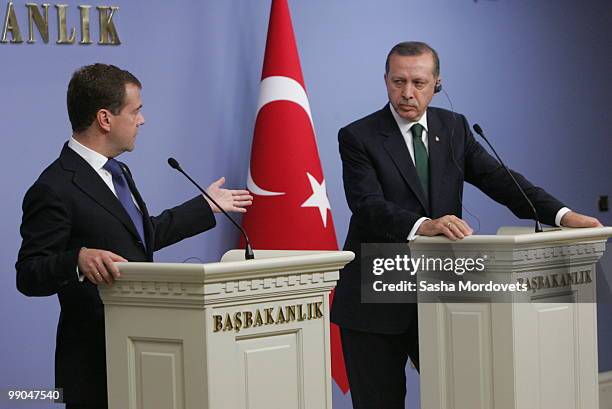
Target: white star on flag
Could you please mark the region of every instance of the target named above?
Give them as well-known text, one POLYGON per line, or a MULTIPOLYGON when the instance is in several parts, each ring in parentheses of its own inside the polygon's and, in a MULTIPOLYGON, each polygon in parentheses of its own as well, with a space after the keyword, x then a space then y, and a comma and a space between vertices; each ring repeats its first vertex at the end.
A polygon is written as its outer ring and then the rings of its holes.
POLYGON ((310 182, 312 189, 313 193, 300 207, 318 207, 323 223, 324 227, 326 227, 327 219, 327 210, 331 209, 328 197, 327 197, 325 185, 325 181, 324 178, 320 185, 318 182, 311 174, 307 172, 306 174, 310 182))

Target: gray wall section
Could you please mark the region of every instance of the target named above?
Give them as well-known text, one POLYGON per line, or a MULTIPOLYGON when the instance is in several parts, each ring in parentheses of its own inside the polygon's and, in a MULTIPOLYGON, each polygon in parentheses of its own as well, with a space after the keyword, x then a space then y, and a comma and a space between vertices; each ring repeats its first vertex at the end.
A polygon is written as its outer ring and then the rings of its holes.
MULTIPOLYGON (((387 101, 383 82, 384 60, 390 46, 402 40, 417 39, 427 41, 440 52, 444 88, 452 98, 455 109, 481 124, 509 165, 522 172, 575 209, 598 216, 605 224, 612 225, 610 213, 597 213, 596 195, 610 194, 611 156, 611 62, 610 55, 612 8, 608 0, 484 1, 461 0, 289 1, 339 243, 344 241, 350 215, 344 198, 336 132, 342 126, 381 107, 387 101)), ((115 19, 123 44, 119 47, 55 45, 55 10, 50 13, 51 44, 0 44, 0 129, 5 154, 0 166, 4 199, 0 204, 0 252, 1 256, 0 315, 4 334, 0 339, 0 389, 32 387, 43 388, 53 386, 53 356, 58 307, 56 297, 26 298, 15 290, 14 264, 19 246, 20 205, 26 189, 55 157, 70 134, 65 107, 65 91, 71 72, 79 66, 98 61, 116 64, 135 73, 143 83, 144 114, 147 122, 140 132, 135 152, 120 157, 129 164, 153 214, 194 194, 193 189, 164 163, 172 154, 203 184, 225 174, 230 186, 244 186, 268 21, 270 1, 182 1, 177 3, 116 0, 110 3, 121 7, 115 19)), ((178 262, 192 256, 211 262, 236 243, 238 235, 222 219, 215 230, 157 253, 157 261, 178 262)), ((528 224, 470 187, 465 193, 465 207, 478 218, 466 214, 466 219, 482 233, 493 233, 499 225, 528 224)), ((609 297, 599 304, 600 370, 612 370, 611 306, 609 297)), ((417 407, 418 378, 408 370, 408 408, 417 407)), ((27 36, 26 1, 14 1, 22 33, 27 36)), ((334 408, 350 408, 349 398, 334 390, 334 408)), ((78 28, 76 2, 70 0, 69 23, 78 28)), ((600 264, 600 274, 611 276, 611 256, 600 264)), ((445 96, 436 96, 432 104, 449 108, 445 96)), ((1 2, 2 16, 7 3, 1 2)))

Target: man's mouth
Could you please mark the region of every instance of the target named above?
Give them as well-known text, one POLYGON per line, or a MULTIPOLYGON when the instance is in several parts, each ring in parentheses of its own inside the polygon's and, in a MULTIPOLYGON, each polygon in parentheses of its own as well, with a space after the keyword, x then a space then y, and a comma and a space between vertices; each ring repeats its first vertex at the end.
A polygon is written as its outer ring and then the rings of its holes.
POLYGON ((406 110, 409 109, 416 109, 416 107, 412 105, 406 104, 400 104, 400 106, 401 108, 406 110))

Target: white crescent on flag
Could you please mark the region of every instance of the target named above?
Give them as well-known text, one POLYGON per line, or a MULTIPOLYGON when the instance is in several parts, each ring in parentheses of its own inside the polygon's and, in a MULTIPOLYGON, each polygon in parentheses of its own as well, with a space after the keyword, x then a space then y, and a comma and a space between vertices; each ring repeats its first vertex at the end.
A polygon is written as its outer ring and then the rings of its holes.
POLYGON ((301 84, 295 80, 291 78, 283 76, 271 76, 265 78, 261 81, 259 98, 256 116, 264 105, 274 101, 285 100, 294 102, 303 108, 310 118, 311 126, 313 123, 307 95, 301 84))
MULTIPOLYGON (((265 78, 261 81, 259 99, 256 114, 256 118, 261 109, 267 104, 276 101, 290 101, 295 103, 304 109, 308 116, 312 127, 314 128, 312 117, 306 92, 300 83, 291 78, 282 76, 271 76, 265 78)), ((266 190, 257 185, 252 177, 251 171, 249 165, 247 180, 247 188, 253 195, 268 196, 275 196, 284 195, 286 192, 274 192, 266 190)))

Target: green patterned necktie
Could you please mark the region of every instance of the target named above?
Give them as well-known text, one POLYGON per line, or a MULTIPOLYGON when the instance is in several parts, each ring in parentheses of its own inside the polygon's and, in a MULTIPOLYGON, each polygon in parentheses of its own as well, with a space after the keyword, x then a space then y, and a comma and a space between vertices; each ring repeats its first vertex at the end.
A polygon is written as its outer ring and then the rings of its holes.
POLYGON ((424 128, 421 124, 417 123, 410 128, 413 136, 413 142, 415 165, 418 176, 426 196, 429 197, 429 172, 428 155, 427 150, 422 140, 422 135, 424 128))

